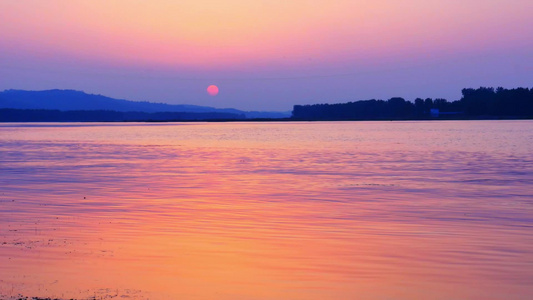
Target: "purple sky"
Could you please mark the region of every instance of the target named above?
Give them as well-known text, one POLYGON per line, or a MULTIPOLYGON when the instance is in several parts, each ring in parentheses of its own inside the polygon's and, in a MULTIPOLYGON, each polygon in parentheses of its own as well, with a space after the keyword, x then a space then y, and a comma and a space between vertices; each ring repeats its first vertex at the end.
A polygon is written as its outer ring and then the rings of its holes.
POLYGON ((272 1, 260 0, 252 3, 244 0, 212 1, 180 1, 160 0, 147 2, 122 0, 108 1, 27 0, 0 2, 0 89, 72 89, 124 99, 237 108, 247 110, 291 110, 294 104, 331 103, 374 98, 383 99, 398 96, 411 100, 417 97, 459 99, 461 88, 485 86, 533 87, 533 1, 511 0, 424 0, 333 1, 317 0, 272 1), (220 92, 216 97, 208 95, 205 88, 212 84, 218 85, 220 92))

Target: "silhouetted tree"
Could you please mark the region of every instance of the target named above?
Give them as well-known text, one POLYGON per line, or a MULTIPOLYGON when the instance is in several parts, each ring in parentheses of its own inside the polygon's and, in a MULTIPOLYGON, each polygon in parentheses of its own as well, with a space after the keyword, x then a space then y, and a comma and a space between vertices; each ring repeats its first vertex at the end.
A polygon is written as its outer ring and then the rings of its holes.
POLYGON ((433 107, 433 100, 430 98, 426 98, 424 102, 424 110, 427 115, 429 112, 433 107))
POLYGON ((415 101, 415 114, 420 117, 421 115, 422 117, 425 113, 425 109, 424 100, 420 98, 416 98, 415 101))

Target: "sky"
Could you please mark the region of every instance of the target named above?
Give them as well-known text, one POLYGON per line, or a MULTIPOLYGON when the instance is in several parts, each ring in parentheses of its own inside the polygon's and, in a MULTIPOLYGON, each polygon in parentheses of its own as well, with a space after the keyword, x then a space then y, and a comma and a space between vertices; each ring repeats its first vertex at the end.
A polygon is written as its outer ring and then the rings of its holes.
POLYGON ((368 99, 386 99, 399 96, 411 101, 418 97, 445 98, 451 101, 461 98, 461 88, 486 86, 519 87, 533 87, 533 1, 527 0, 207 0, 0 0, 0 89, 44 90, 49 89, 73 89, 122 99, 255 110, 290 111, 294 104, 335 103, 368 99), (213 96, 205 91, 209 85, 218 85, 219 95, 213 96))

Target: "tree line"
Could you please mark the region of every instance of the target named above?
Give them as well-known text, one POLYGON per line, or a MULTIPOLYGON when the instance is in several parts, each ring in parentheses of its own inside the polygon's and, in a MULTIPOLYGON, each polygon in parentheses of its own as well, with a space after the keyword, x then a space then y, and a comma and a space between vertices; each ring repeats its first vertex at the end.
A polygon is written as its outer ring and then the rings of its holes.
POLYGON ((462 99, 451 102, 441 98, 435 99, 428 98, 424 99, 418 98, 411 102, 399 97, 395 97, 388 100, 365 100, 345 103, 331 104, 295 105, 292 114, 292 118, 298 120, 360 120, 429 119, 434 118, 436 110, 438 110, 440 118, 468 119, 497 118, 533 118, 533 89, 524 88, 506 89, 500 87, 495 89, 491 87, 481 87, 477 89, 468 88, 462 89, 462 99))
POLYGON ((240 120, 245 119, 244 115, 240 114, 213 112, 193 113, 195 112, 158 112, 154 113, 140 112, 124 112, 104 110, 78 110, 68 111, 37 109, 0 109, 0 122, 110 122, 133 121, 192 121, 225 120, 240 120))

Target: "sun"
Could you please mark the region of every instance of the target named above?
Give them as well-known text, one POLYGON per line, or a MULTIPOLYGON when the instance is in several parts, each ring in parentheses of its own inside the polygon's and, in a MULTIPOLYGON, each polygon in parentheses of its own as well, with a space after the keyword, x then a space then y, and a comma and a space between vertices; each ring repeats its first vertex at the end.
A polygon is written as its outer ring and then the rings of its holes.
POLYGON ((212 96, 216 96, 219 92, 219 88, 215 85, 209 85, 207 89, 207 93, 212 96))

